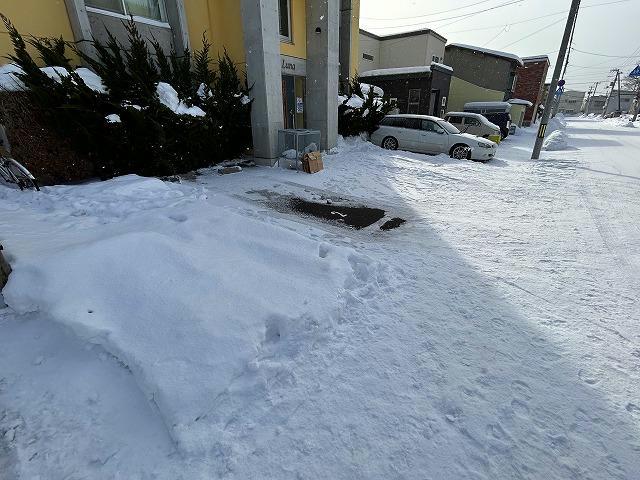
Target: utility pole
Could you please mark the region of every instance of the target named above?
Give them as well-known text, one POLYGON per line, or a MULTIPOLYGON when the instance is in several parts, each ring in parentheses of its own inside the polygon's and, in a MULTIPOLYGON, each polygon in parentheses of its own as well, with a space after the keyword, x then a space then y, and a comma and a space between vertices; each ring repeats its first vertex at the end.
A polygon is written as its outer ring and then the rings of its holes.
POLYGON ((620 69, 617 70, 618 90, 618 112, 621 112, 621 73, 620 69))
POLYGON ((587 92, 587 96, 581 108, 582 113, 586 115, 588 114, 589 105, 593 90, 593 89, 592 85, 587 92))
POLYGON ((580 4, 580 0, 573 0, 570 9, 565 30, 555 66, 553 75, 545 107, 531 158, 535 160, 539 159, 546 131, 554 101, 555 94, 563 67, 563 63, 567 50, 571 34, 576 21, 580 4))
POLYGON ((621 110, 620 83, 620 69, 612 69, 611 72, 616 74, 613 80, 610 85, 610 91, 608 94, 607 100, 604 107, 602 117, 604 118, 607 113, 611 99, 613 95, 616 82, 618 82, 618 110, 621 110))
POLYGON ((600 82, 596 82, 591 96, 588 98, 587 107, 586 113, 587 115, 591 113, 590 110, 591 103, 594 96, 595 97, 596 96, 598 87, 600 82))

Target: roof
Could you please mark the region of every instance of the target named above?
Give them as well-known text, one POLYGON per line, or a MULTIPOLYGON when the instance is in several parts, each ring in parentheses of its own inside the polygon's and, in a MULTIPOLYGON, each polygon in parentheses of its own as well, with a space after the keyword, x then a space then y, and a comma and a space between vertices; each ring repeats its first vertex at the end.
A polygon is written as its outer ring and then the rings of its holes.
POLYGON ((424 29, 394 34, 386 35, 377 35, 361 28, 359 31, 362 34, 378 40, 389 40, 393 39, 406 38, 410 37, 423 35, 430 34, 438 38, 442 41, 446 43, 447 39, 441 35, 434 31, 430 29, 424 29))
POLYGON ((464 109, 483 109, 500 108, 504 108, 508 111, 510 111, 512 106, 510 103, 506 102, 492 101, 494 102, 469 102, 464 104, 464 109))
POLYGON ((442 121, 443 119, 438 117, 426 115, 414 114, 390 114, 386 116, 389 117, 409 118, 413 118, 428 119, 435 121, 442 121))
POLYGON ((431 66, 415 66, 413 67, 387 68, 388 69, 377 69, 364 72, 359 75, 361 78, 365 77, 388 76, 395 75, 414 74, 419 73, 431 73, 431 66))
POLYGON ((527 100, 523 99, 515 98, 516 99, 512 99, 508 100, 508 103, 515 105, 523 105, 528 107, 532 107, 533 105, 533 103, 527 100))
POLYGON ((522 57, 522 61, 525 63, 532 63, 541 61, 545 61, 550 62, 549 57, 545 55, 542 55, 538 56, 522 57))
POLYGON ((505 59, 512 62, 516 63, 521 66, 525 66, 523 60, 519 56, 507 52, 503 52, 464 44, 457 43, 453 43, 446 46, 446 48, 454 47, 463 49, 476 51, 488 55, 496 57, 505 59))

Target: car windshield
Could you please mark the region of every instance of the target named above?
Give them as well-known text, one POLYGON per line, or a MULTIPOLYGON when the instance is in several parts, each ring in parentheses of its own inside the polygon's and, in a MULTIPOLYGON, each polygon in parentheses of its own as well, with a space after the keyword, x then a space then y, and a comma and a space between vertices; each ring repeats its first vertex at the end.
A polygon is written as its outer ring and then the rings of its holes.
POLYGON ((460 130, 450 123, 446 121, 442 121, 436 122, 450 134, 459 134, 460 130))

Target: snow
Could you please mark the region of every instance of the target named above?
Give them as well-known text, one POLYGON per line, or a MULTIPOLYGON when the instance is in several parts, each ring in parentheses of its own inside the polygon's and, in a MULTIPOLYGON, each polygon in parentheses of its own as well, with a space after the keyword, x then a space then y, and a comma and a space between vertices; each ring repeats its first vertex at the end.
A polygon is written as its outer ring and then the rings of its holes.
POLYGON ((514 61, 520 65, 520 66, 524 66, 524 62, 520 57, 516 55, 511 53, 494 50, 460 43, 453 43, 446 46, 449 47, 454 47, 477 51, 489 55, 502 58, 509 60, 514 61))
POLYGON ((400 75, 412 74, 421 73, 431 73, 431 66, 414 66, 412 67, 401 67, 395 68, 377 69, 366 71, 360 74, 360 78, 365 78, 381 76, 400 75))
POLYGON ((115 114, 110 114, 105 117, 107 123, 121 123, 121 119, 119 115, 115 114))
POLYGON ((384 96, 384 92, 382 88, 372 85, 365 83, 360 83, 360 87, 363 95, 368 96, 372 88, 374 92, 374 96, 382 97, 384 96))
POLYGON ((453 67, 441 63, 433 62, 432 61, 431 66, 436 66, 440 68, 450 72, 453 73, 454 71, 453 67))
MULTIPOLYGON (((0 66, 0 90, 13 91, 19 91, 27 89, 22 81, 15 76, 15 73, 24 73, 22 69, 16 65, 12 64, 0 66)), ((97 74, 86 68, 78 68, 75 71, 82 79, 88 87, 97 92, 102 93, 106 93, 106 87, 103 85, 102 80, 97 74)), ((69 71, 63 67, 55 66, 57 67, 42 67, 41 71, 60 84, 62 77, 66 77, 70 75, 69 71)))
POLYGON ((548 123, 546 133, 548 135, 556 131, 565 129, 567 125, 565 117, 559 112, 555 117, 551 118, 548 123))
POLYGON ((524 63, 532 63, 547 60, 545 61, 549 61, 549 57, 546 55, 541 55, 539 56, 533 56, 523 57, 521 58, 524 63))
POLYGON ((165 82, 159 82, 157 86, 157 92, 159 100, 162 104, 169 108, 170 110, 179 115, 187 115, 195 117, 204 117, 206 114, 203 110, 196 106, 189 107, 183 102, 179 100, 178 94, 174 88, 169 84, 165 82))
POLYGON ((107 89, 103 83, 101 77, 92 71, 86 68, 79 68, 75 70, 75 71, 89 88, 99 93, 107 93, 107 89))
POLYGON ((564 130, 560 129, 552 132, 546 137, 543 143, 543 150, 551 151, 555 151, 566 150, 568 147, 568 136, 564 130))
POLYGON ((486 165, 399 151, 387 152, 360 139, 346 139, 324 159, 325 170, 314 175, 260 167, 221 177, 211 168, 193 182, 171 183, 132 175, 107 181, 24 192, 0 184, 2 243, 15 271, 2 294, 10 307, 0 311, 0 468, 11 478, 179 479, 316 478, 349 479, 427 478, 486 479, 594 478, 632 479, 640 469, 638 439, 640 371, 637 292, 640 284, 640 199, 637 194, 639 131, 589 118, 565 120, 574 150, 543 152, 543 161, 529 161, 536 130, 527 127, 500 144, 497 158, 486 165), (380 207, 408 222, 396 230, 381 232, 377 225, 358 231, 301 217, 271 206, 289 195, 380 207))
POLYGON ((512 99, 508 100, 508 103, 515 105, 523 105, 528 107, 532 107, 533 105, 533 103, 527 100, 514 98, 516 99, 512 99))
POLYGON ((0 66, 0 91, 21 91, 26 89, 26 87, 22 81, 14 74, 19 73, 23 73, 22 69, 16 65, 12 64, 8 64, 0 66))

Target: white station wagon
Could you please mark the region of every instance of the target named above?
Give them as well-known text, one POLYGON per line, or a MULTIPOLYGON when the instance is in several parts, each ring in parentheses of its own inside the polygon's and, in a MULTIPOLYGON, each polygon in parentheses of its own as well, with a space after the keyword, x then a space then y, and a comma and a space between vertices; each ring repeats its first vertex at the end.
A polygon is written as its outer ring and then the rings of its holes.
POLYGON ((402 114, 404 115, 388 115, 381 122, 379 127, 371 136, 371 142, 386 149, 394 150, 399 149, 430 154, 438 154, 445 153, 456 159, 468 159, 485 162, 495 157, 497 145, 492 141, 469 134, 464 134, 451 124, 437 117, 418 115, 402 114))

